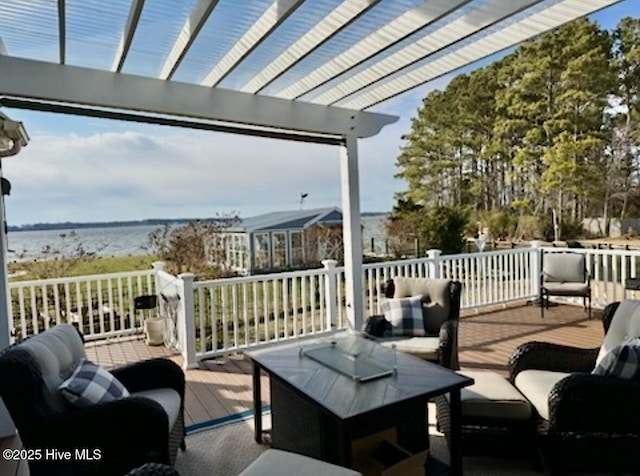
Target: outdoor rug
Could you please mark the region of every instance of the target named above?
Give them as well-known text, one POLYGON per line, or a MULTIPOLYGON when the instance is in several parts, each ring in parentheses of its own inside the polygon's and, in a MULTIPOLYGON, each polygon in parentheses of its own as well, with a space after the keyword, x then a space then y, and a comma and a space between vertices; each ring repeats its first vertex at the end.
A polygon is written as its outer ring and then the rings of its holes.
MULTIPOLYGON (((252 413, 246 412, 221 421, 212 422, 210 425, 202 424, 192 429, 186 440, 187 446, 186 452, 179 451, 176 466, 181 476, 235 476, 241 472, 267 448, 254 442, 252 413)), ((532 461, 517 459, 478 457, 464 457, 463 468, 465 476, 546 476, 545 471, 536 471, 532 461)), ((448 449, 444 437, 436 429, 434 423, 430 422, 430 452, 440 460, 448 462, 448 449)), ((270 427, 269 415, 264 416, 264 425, 266 429, 270 427)), ((430 408, 429 416, 435 414, 435 408, 430 408)))

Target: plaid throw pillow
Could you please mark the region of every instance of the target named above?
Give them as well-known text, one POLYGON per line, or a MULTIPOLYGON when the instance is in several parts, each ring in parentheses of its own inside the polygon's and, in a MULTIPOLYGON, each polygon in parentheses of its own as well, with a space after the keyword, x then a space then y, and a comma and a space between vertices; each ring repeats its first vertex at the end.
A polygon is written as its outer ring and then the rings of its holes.
POLYGON ((425 336, 423 313, 422 295, 406 298, 402 298, 386 299, 381 302, 380 307, 385 317, 391 324, 393 335, 414 336, 425 336))
POLYGON ((73 404, 79 406, 89 406, 95 404, 106 402, 129 396, 129 392, 111 373, 86 359, 83 359, 70 377, 59 386, 59 389, 68 401, 73 404))
POLYGON ((604 356, 600 362, 592 372, 592 374, 606 376, 612 376, 630 379, 636 379, 640 377, 640 338, 633 338, 612 349, 604 356))

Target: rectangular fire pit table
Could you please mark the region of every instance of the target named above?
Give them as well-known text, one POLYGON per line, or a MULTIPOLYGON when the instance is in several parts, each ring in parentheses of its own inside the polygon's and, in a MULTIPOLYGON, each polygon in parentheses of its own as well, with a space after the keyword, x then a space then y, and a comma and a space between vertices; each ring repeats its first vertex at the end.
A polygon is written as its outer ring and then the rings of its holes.
POLYGON ((253 388, 256 442, 262 443, 262 413, 260 379, 261 369, 270 376, 271 414, 272 421, 271 438, 273 447, 295 452, 347 467, 352 466, 352 441, 391 428, 395 428, 399 445, 415 454, 429 448, 427 402, 433 397, 449 392, 451 405, 450 474, 457 476, 462 474, 459 445, 460 433, 460 389, 473 384, 473 380, 440 366, 404 353, 392 351, 358 334, 343 332, 324 338, 284 344, 246 353, 253 363, 253 388), (335 356, 328 348, 335 346, 335 356))

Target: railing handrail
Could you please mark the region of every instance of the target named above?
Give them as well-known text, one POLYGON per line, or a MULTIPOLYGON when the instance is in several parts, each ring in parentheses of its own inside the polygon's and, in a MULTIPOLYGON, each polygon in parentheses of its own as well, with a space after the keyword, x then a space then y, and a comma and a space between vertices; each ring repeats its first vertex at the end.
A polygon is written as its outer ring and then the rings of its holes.
POLYGON ((305 276, 316 276, 324 274, 324 267, 304 270, 294 271, 279 273, 261 274, 249 276, 222 278, 194 282, 194 288, 196 289, 216 285, 225 285, 258 282, 305 276))
POLYGON ((584 248, 552 247, 545 246, 541 248, 544 252, 569 252, 593 255, 623 256, 636 255, 640 255, 640 250, 609 249, 596 249, 584 248))
POLYGON ((9 287, 12 288, 36 286, 59 284, 74 283, 80 281, 91 281, 143 276, 153 275, 155 271, 151 270, 147 270, 123 272, 76 276, 70 277, 54 278, 20 281, 9 281, 9 287))

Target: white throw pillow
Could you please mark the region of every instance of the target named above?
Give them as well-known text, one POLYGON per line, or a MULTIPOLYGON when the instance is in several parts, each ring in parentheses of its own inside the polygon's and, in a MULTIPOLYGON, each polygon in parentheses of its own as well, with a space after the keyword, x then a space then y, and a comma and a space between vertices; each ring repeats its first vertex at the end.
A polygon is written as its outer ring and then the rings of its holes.
POLYGON ((640 375, 640 338, 632 338, 613 348, 603 357, 592 372, 595 375, 612 376, 630 379, 638 378, 640 375))
POLYGON ((69 378, 59 385, 59 389, 68 401, 75 405, 84 407, 117 399, 129 396, 129 392, 118 379, 114 375, 90 361, 84 358, 69 378))
POLYGON ((398 298, 386 299, 381 302, 380 307, 386 319, 391 323, 393 335, 412 336, 426 336, 424 325, 422 295, 406 298, 398 298))

